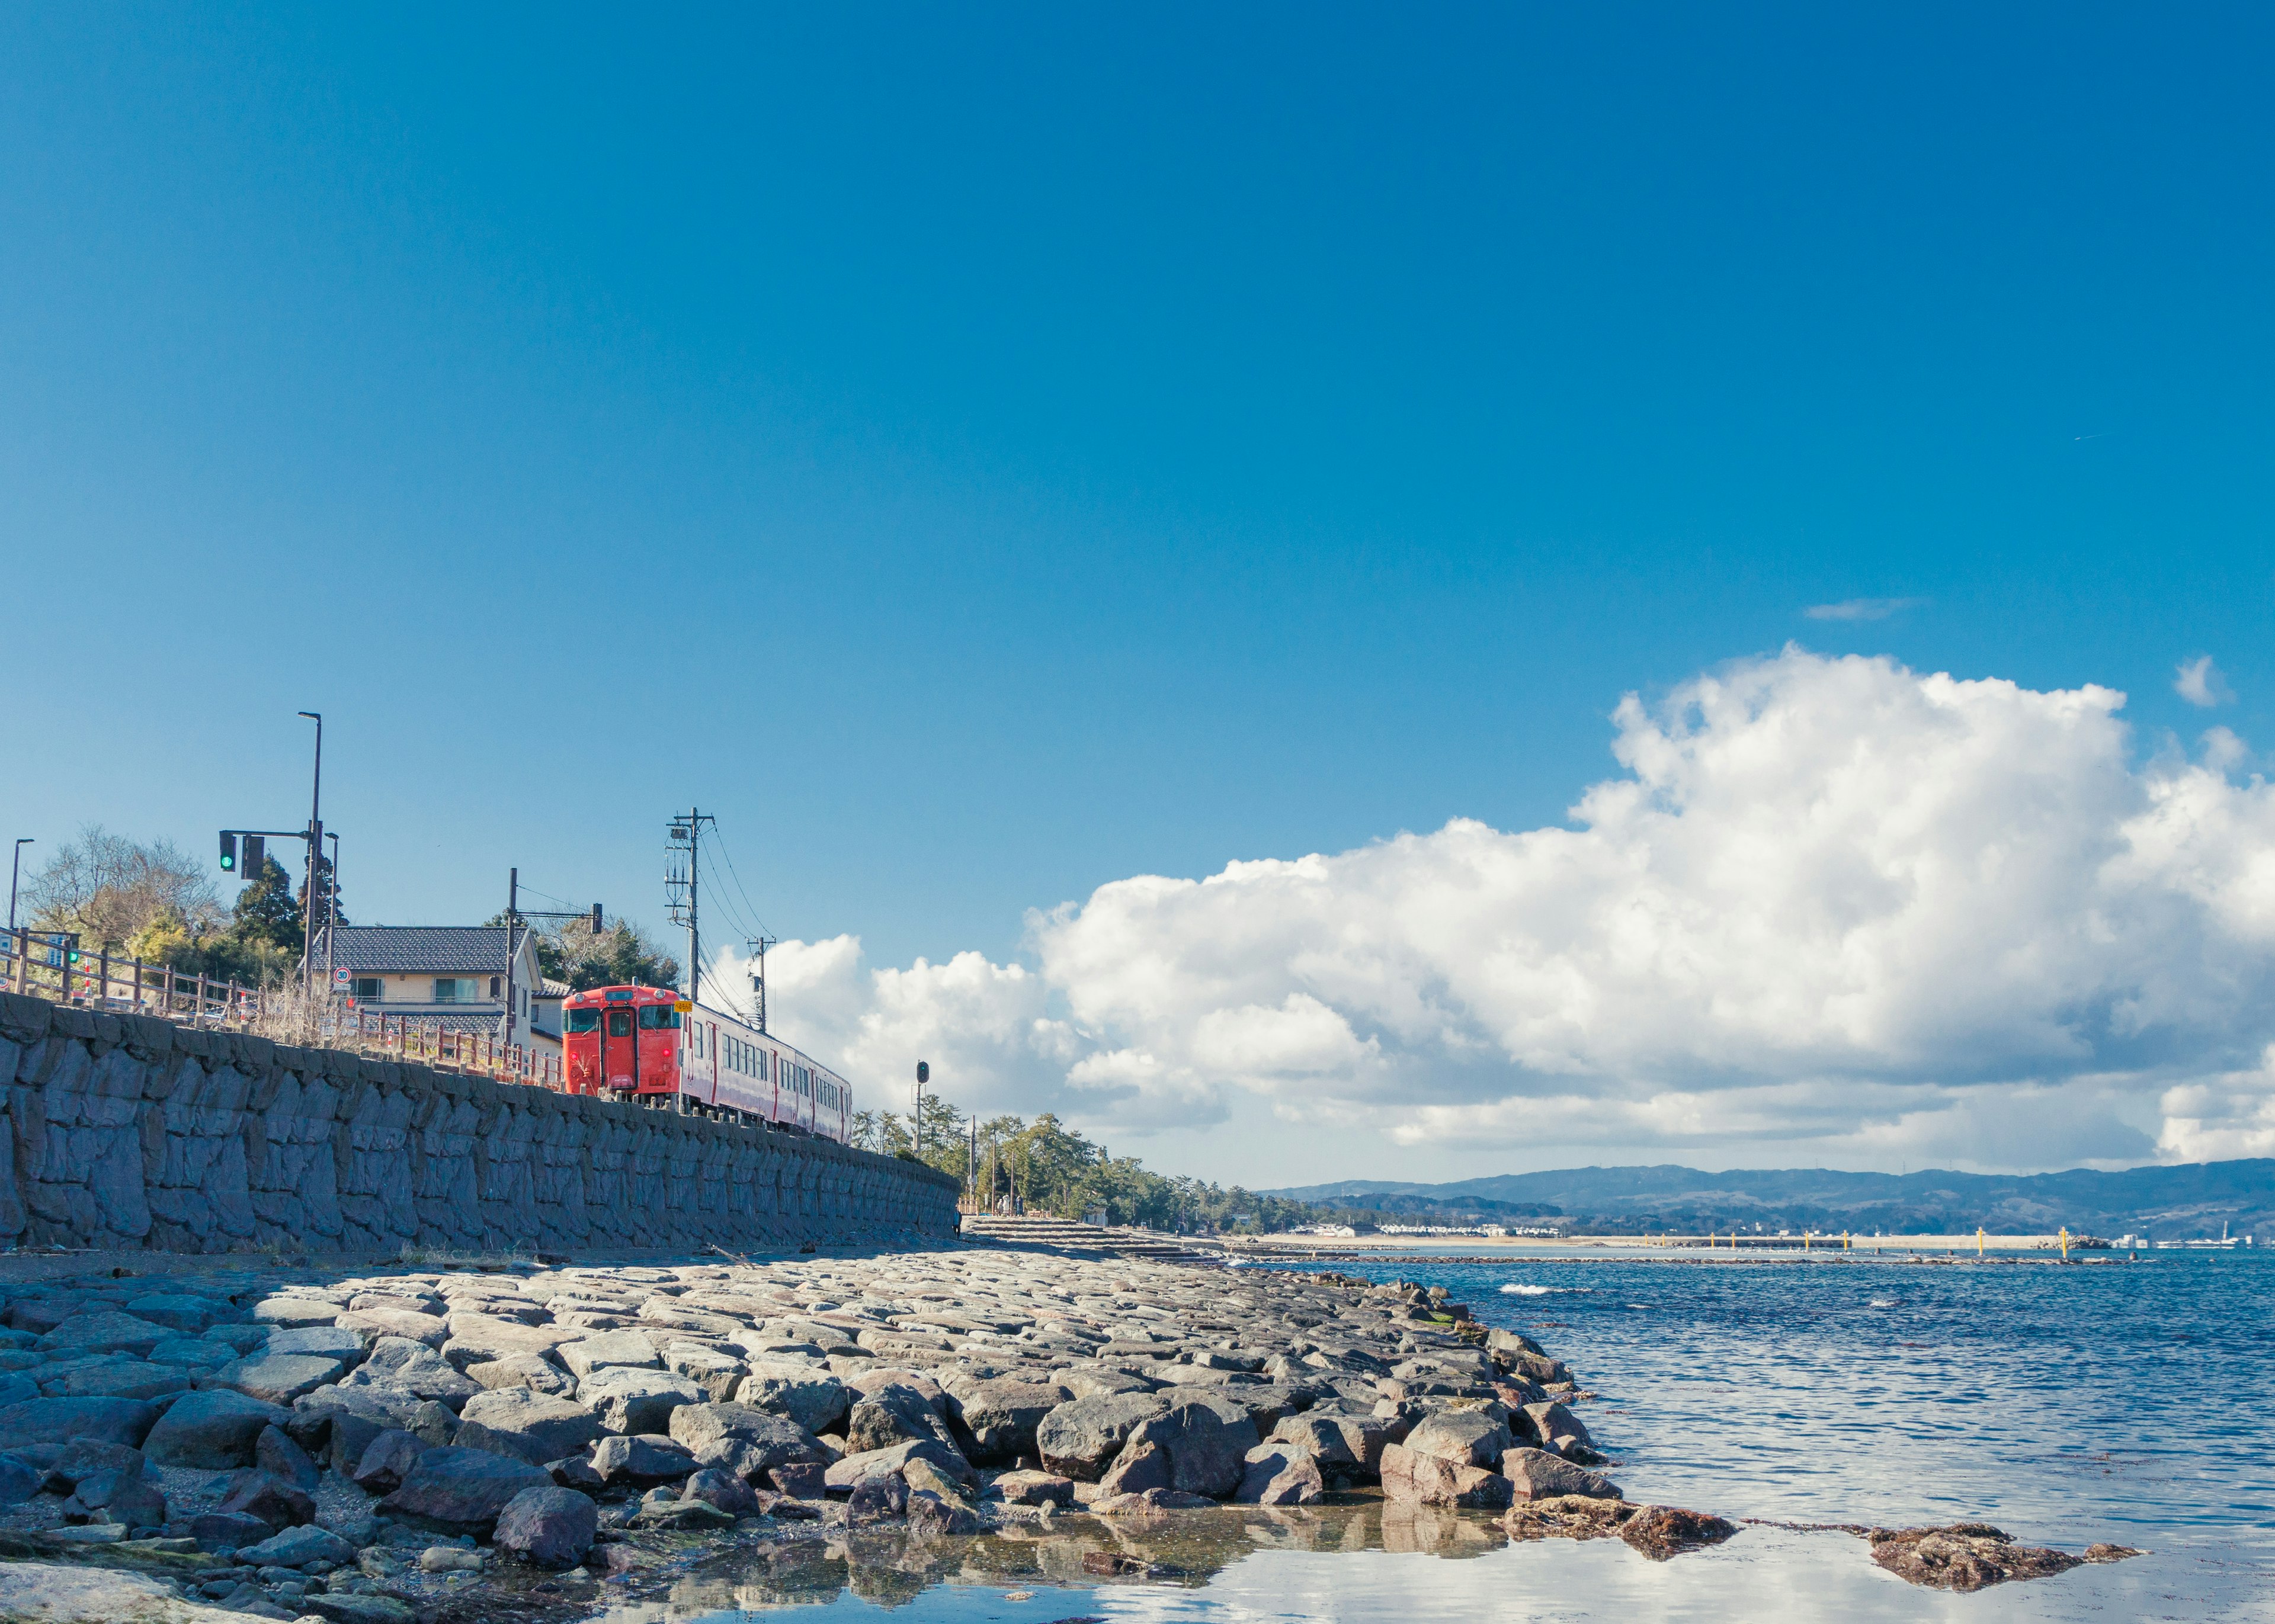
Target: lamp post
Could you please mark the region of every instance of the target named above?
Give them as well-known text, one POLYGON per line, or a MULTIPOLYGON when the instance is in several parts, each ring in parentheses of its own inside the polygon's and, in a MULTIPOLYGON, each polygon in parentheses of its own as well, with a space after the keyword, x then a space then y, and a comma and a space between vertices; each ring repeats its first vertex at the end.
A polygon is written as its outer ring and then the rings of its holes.
POLYGON ((314 970, 313 954, 315 929, 317 880, 321 865, 322 834, 320 815, 322 717, 320 713, 304 712, 296 714, 316 723, 311 817, 307 835, 307 874, 303 895, 304 921, 303 992, 310 986, 314 970))
POLYGON ((922 1129, 921 1105, 923 1089, 929 1080, 928 1062, 920 1060, 917 1064, 911 1125, 912 1130, 912 1141, 917 1157, 921 1160, 921 1132, 922 1129))
POLYGON ((20 854, 23 844, 34 843, 34 837, 21 837, 15 840, 11 863, 11 877, 8 921, 8 930, 12 933, 16 925, 18 884, 20 865, 20 854))

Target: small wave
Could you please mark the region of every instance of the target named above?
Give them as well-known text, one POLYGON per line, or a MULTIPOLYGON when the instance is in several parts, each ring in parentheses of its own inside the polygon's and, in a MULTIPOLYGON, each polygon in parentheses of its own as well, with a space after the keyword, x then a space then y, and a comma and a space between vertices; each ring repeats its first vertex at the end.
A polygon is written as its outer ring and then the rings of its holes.
POLYGON ((1868 1306, 1876 1309, 1891 1309, 1897 1305, 1893 1300, 1878 1298, 1873 1298, 1869 1301, 1868 1306))
POLYGON ((1531 1296, 1591 1292, 1593 1288, 1559 1288, 1522 1283, 1507 1283, 1498 1288, 1502 1294, 1531 1296))

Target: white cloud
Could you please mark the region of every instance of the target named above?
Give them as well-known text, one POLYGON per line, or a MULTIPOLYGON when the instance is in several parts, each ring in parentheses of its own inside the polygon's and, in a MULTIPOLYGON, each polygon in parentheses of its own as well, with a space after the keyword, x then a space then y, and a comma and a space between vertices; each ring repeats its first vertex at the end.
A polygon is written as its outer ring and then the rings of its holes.
POLYGON ((1823 621, 1875 621, 1886 618, 1903 610, 1925 605, 1930 600, 1916 598, 1861 598, 1811 606, 1803 611, 1808 618, 1823 621))
POLYGON ((2234 697, 2225 678, 2217 669, 2208 653, 2181 663, 2176 668, 2173 689, 2183 699, 2193 706, 2208 708, 2233 701, 2234 697))
POLYGON ((2275 796, 2225 776, 2236 755, 2208 739, 2204 762, 2131 763, 2120 694, 2097 686, 2048 692, 1792 650, 1701 676, 1652 706, 1630 695, 1614 714, 1618 774, 1587 789, 1565 827, 1506 832, 1470 819, 1333 855, 1236 862, 1202 880, 1139 875, 1030 918, 1032 967, 995 965, 976 953, 903 970, 862 968, 855 941, 785 946, 772 963, 780 1006, 859 1076, 897 1079, 923 1052, 961 1102, 992 1109, 1053 1107, 1115 1133, 1221 1122, 1246 1097, 1282 1123, 1281 1142, 1243 1147, 1259 1167, 1316 1167, 1320 1146, 1342 1144, 1364 1172, 1367 1144, 1542 1166, 1588 1152, 1877 1165, 1931 1157, 1992 1167, 2175 1156, 2275 1131, 2275 1087, 2233 1080, 2275 1034, 2275 796))

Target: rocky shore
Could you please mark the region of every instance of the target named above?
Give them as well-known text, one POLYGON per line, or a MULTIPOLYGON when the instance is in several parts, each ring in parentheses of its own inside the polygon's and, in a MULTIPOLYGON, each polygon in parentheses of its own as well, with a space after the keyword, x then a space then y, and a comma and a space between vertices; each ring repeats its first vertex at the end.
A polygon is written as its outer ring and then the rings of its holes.
MULTIPOLYGON (((66 1279, 7 1288, 0 1358, 0 1616, 322 1619, 335 1624, 443 1624, 583 1618, 702 1552, 885 1535, 920 1545, 1092 1527, 1139 1532, 1218 1505, 1294 1511, 1369 1501, 1499 1522, 1508 1537, 1616 1537, 1654 1559, 1729 1538, 1734 1524, 1687 1508, 1629 1506, 1573 1404, 1586 1398, 1562 1362, 1522 1334, 1482 1327, 1442 1292, 1323 1274, 1222 1269, 990 1248, 643 1266, 399 1267, 323 1274, 282 1269, 66 1279), (20 1599, 43 1582, 57 1588, 42 1612, 20 1599), (110 1583, 108 1600, 57 1600, 110 1583)), ((1121 1573, 1109 1541, 1085 1573, 1121 1573)))

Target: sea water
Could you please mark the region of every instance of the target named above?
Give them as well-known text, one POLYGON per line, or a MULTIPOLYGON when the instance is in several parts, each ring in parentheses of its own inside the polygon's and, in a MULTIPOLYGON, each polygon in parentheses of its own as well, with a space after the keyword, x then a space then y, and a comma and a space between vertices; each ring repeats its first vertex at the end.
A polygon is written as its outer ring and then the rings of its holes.
POLYGON ((1529 1255, 1478 1265, 1385 1258, 1335 1265, 1349 1273, 1443 1286, 1485 1324, 1524 1330, 1568 1363, 1594 1399, 1577 1407, 1629 1498, 1761 1520, 1724 1545, 1655 1564, 1615 1541, 1506 1544, 1485 1515, 1415 1517, 1379 1502, 1305 1514, 1181 1513, 1176 1530, 1130 1541, 1152 1573, 1100 1583, 1080 1559, 1117 1543, 1096 1532, 1050 1541, 941 1542, 953 1550, 915 1553, 907 1541, 817 1543, 761 1565, 729 1554, 693 1567, 670 1597, 614 1609, 610 1620, 730 1620, 793 1605, 803 1617, 938 1620, 1254 1624, 1286 1620, 2275 1620, 2275 1261, 2249 1253, 2144 1253, 2131 1265, 1906 1263, 1839 1254, 1806 1259, 1611 1252, 1529 1255), (1911 1586, 1872 1566, 1865 1541, 1844 1532, 1784 1530, 1775 1522, 1913 1526, 1990 1521, 2025 1543, 2081 1550, 2096 1541, 2135 1546, 2144 1556, 1959 1597, 1911 1586))

